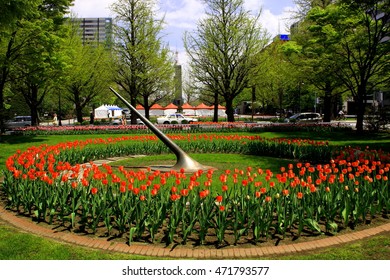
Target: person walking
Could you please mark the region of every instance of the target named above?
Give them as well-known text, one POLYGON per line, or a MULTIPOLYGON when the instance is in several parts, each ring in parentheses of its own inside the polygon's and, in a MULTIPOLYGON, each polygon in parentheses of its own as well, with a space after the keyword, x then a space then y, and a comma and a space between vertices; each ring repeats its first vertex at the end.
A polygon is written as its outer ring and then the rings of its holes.
POLYGON ((52 121, 54 126, 57 125, 57 120, 58 122, 57 115, 55 112, 53 116, 53 121, 52 121))

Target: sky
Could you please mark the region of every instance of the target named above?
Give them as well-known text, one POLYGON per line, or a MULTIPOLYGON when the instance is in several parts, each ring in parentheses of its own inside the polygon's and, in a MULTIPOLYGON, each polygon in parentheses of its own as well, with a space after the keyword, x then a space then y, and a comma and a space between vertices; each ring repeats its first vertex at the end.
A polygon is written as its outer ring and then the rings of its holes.
MULTIPOLYGON (((159 13, 165 17, 166 25, 164 29, 164 35, 163 40, 168 43, 172 51, 178 53, 178 59, 180 64, 186 64, 186 57, 183 45, 183 38, 185 31, 190 32, 195 30, 197 22, 204 14, 204 6, 201 0, 157 0, 159 13)), ((288 26, 292 23, 290 17, 295 5, 292 0, 244 0, 246 10, 257 12, 262 6, 262 11, 260 21, 263 27, 273 36, 280 34, 288 34, 288 26)), ((74 4, 71 8, 72 13, 77 17, 83 18, 88 17, 115 17, 109 7, 117 0, 75 0, 74 4)))

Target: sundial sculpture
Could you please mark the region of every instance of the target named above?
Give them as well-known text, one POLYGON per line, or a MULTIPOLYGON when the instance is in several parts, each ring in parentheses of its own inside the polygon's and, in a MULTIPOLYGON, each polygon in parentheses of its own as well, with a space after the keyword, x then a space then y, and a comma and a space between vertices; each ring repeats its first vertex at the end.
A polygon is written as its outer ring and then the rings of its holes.
POLYGON ((207 170, 212 169, 212 167, 203 165, 193 159, 187 154, 176 144, 161 131, 153 124, 139 112, 125 99, 118 93, 114 89, 110 87, 110 90, 134 113, 135 113, 140 120, 161 140, 176 156, 176 164, 172 166, 151 166, 152 169, 165 171, 166 170, 179 170, 183 169, 187 173, 195 172, 199 170, 207 170))

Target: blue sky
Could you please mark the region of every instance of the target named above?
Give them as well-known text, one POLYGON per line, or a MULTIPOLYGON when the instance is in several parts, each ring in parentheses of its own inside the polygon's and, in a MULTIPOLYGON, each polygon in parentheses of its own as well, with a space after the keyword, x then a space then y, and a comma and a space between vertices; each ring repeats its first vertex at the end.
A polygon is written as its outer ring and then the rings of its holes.
MULTIPOLYGON (((165 35, 164 39, 169 45, 172 50, 179 52, 179 63, 185 63, 186 58, 183 46, 183 39, 184 32, 194 30, 197 22, 204 14, 204 6, 201 0, 157 0, 158 6, 161 16, 165 15, 166 28, 164 30, 165 35)), ((245 0, 245 9, 252 11, 258 11, 262 6, 262 14, 260 20, 262 25, 273 36, 279 33, 288 33, 288 26, 292 23, 289 19, 291 16, 291 12, 294 8, 293 0, 245 0)), ((113 14, 108 7, 117 0, 74 0, 74 6, 70 9, 78 17, 113 17, 113 14)))

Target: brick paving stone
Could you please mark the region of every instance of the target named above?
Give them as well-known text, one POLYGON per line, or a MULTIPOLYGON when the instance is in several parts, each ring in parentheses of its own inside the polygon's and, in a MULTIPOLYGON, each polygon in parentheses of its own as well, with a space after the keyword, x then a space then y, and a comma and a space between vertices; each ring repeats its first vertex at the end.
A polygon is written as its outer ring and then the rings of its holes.
POLYGON ((179 258, 180 260, 182 252, 182 251, 183 250, 179 248, 174 250, 174 254, 175 258, 179 258))
POLYGON ((381 233, 382 231, 383 230, 379 227, 375 228, 373 228, 369 229, 371 235, 375 235, 381 233))
POLYGON ((212 254, 212 258, 215 259, 222 259, 223 257, 223 251, 222 253, 221 249, 213 249, 212 253, 210 254, 212 254))
POLYGON ((139 255, 142 249, 142 246, 140 245, 130 245, 130 247, 132 247, 134 254, 139 255))
POLYGON ((299 252, 303 250, 301 246, 298 244, 292 244, 292 245, 296 251, 297 252, 299 252))
POLYGON ((199 250, 195 249, 193 251, 193 256, 195 259, 199 259, 199 250))
POLYGON ((216 249, 211 249, 211 258, 214 259, 221 259, 223 257, 223 253, 222 253, 221 249, 220 249, 214 248, 216 249))
POLYGON ((194 250, 192 249, 188 249, 187 252, 187 259, 194 259, 194 250))
POLYGON ((223 252, 223 256, 226 258, 230 259, 234 258, 234 249, 232 248, 228 248, 226 249, 221 249, 223 252))
POLYGON ((141 246, 140 245, 141 249, 139 253, 139 255, 146 256, 148 255, 148 251, 150 250, 150 246, 141 246))
POLYGON ((240 258, 246 258, 247 257, 246 250, 246 249, 241 248, 239 249, 238 249, 240 256, 240 258))
POLYGON ((72 236, 71 234, 66 234, 63 236, 67 235, 65 236, 71 236, 71 239, 73 243, 80 245, 86 242, 88 242, 88 239, 83 237, 77 236, 76 235, 72 236))
POLYGON ((233 252, 234 253, 234 257, 236 258, 240 258, 241 256, 240 257, 240 253, 238 249, 239 248, 235 248, 233 252))
POLYGON ((272 250, 274 250, 276 254, 284 254, 285 252, 284 248, 281 246, 276 246, 272 248, 274 249, 272 250))
POLYGON ((286 253, 291 254, 289 253, 294 253, 296 252, 296 248, 295 250, 294 246, 290 245, 286 245, 284 246, 283 246, 286 253))
POLYGON ((102 242, 100 246, 98 247, 103 250, 107 250, 111 245, 110 242, 104 241, 106 242, 102 242))
POLYGON ((340 244, 341 241, 336 237, 338 236, 335 236, 327 238, 327 242, 330 242, 334 245, 340 244))
POLYGON ((187 249, 183 248, 182 251, 181 257, 184 258, 190 258, 190 255, 192 255, 192 251, 191 249, 187 249))
POLYGON ((273 247, 269 246, 268 249, 271 253, 272 255, 276 255, 281 253, 280 252, 276 247, 272 246, 273 247))
POLYGON ((146 256, 152 256, 153 251, 157 248, 154 246, 147 246, 147 249, 145 253, 146 256))
POLYGON ((390 223, 387 223, 387 224, 379 226, 379 228, 383 229, 385 231, 390 231, 390 223))
POLYGON ((95 242, 95 239, 91 238, 84 238, 82 246, 83 244, 83 246, 92 247, 95 242), (88 240, 89 239, 91 240, 88 240))
POLYGON ((147 256, 157 257, 159 254, 159 250, 160 248, 153 246, 151 246, 152 248, 150 252, 148 252, 149 255, 147 256))
POLYGON ((131 251, 131 247, 126 243, 122 243, 123 245, 126 249, 125 253, 128 254, 132 254, 131 251))
POLYGON ((253 258, 258 257, 258 253, 257 248, 249 248, 247 251, 248 257, 253 258))
POLYGON ((159 248, 158 251, 158 255, 156 256, 160 257, 164 257, 164 253, 165 249, 163 248, 159 248))
POLYGON ((96 249, 97 247, 98 249, 101 244, 101 241, 99 240, 94 240, 93 244, 92 244, 89 246, 96 249))
POLYGON ((169 257, 171 253, 171 250, 167 248, 165 249, 164 250, 164 257, 169 257))
POLYGON ((257 253, 258 257, 261 257, 265 255, 265 253, 263 249, 261 248, 256 248, 257 253))
POLYGON ((204 250, 204 258, 209 259, 210 259, 211 255, 211 253, 209 249, 205 249, 207 250, 204 250))
POLYGON ((272 253, 269 248, 268 245, 267 247, 263 247, 261 248, 265 255, 271 254, 272 253))

